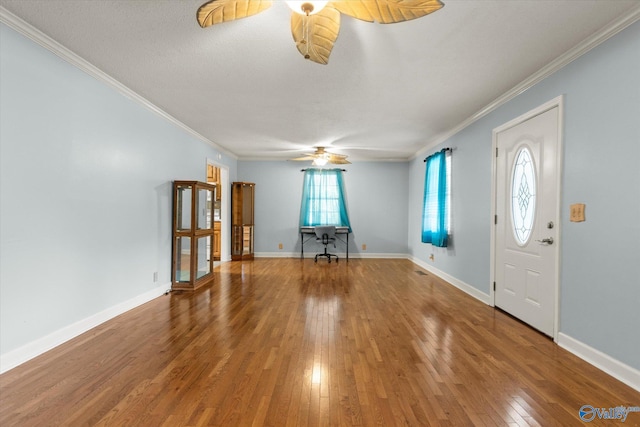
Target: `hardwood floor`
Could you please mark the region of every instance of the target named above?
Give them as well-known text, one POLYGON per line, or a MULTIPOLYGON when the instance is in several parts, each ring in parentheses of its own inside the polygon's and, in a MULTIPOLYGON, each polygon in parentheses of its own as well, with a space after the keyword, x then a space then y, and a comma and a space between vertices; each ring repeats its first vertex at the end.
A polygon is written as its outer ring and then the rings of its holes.
MULTIPOLYGON (((565 351, 544 336, 502 312, 486 306, 406 260, 353 259, 339 264, 295 259, 258 259, 248 262, 224 263, 217 272, 214 285, 194 292, 177 292, 154 300, 120 316, 0 376, 0 426, 99 425, 132 426, 270 425, 277 426, 334 425, 492 426, 501 425, 583 425, 577 413, 584 404, 600 408, 640 405, 639 393, 565 351)), ((623 426, 640 425, 640 413, 630 413, 623 426)), ((622 425, 616 419, 610 425, 622 425)))

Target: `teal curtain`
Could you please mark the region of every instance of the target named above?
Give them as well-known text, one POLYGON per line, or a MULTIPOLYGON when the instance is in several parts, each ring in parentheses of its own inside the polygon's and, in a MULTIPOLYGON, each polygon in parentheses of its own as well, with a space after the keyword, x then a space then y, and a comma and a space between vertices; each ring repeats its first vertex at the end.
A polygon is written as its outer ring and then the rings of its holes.
POLYGON ((446 159, 446 153, 442 151, 430 156, 426 160, 426 169, 424 191, 424 200, 422 222, 422 242, 431 244, 440 247, 446 247, 448 243, 448 231, 447 222, 448 216, 447 195, 448 191, 446 159))
POLYGON ((300 226, 314 226, 325 225, 346 226, 352 232, 348 216, 343 174, 342 169, 320 169, 310 168, 305 171, 299 223, 300 226))

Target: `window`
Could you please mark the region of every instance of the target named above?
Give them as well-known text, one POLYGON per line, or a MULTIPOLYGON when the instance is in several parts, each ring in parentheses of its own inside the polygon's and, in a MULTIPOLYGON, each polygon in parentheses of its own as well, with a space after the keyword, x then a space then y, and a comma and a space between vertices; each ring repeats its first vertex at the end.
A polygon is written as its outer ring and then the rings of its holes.
POLYGON ((346 197, 341 169, 310 169, 305 170, 300 217, 300 226, 312 226, 325 225, 346 226, 351 231, 346 204, 346 197))
POLYGON ((532 159, 532 155, 530 151, 527 147, 523 147, 518 151, 512 172, 511 199, 511 207, 513 230, 518 245, 523 246, 529 241, 534 223, 536 195, 536 183, 535 170, 532 159))
POLYGON ((440 247, 446 247, 448 244, 450 220, 450 193, 449 195, 450 184, 450 150, 443 150, 425 159, 426 165, 423 212, 422 221, 422 242, 431 244, 440 247))

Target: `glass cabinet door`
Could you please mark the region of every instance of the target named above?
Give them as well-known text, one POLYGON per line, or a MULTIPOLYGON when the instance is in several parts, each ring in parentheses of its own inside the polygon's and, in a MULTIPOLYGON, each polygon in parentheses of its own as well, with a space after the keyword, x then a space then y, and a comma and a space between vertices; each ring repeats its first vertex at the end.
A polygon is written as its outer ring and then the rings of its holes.
POLYGON ((197 229, 211 229, 212 227, 213 212, 212 211, 213 206, 212 203, 214 191, 211 189, 198 188, 198 192, 196 208, 197 216, 197 229))
POLYGON ((211 246, 211 240, 212 236, 205 236, 197 238, 197 278, 199 279, 205 276, 211 272, 211 264, 212 257, 210 256, 211 246))
POLYGON ((191 230, 191 216, 192 194, 192 185, 177 185, 175 191, 175 217, 176 229, 181 231, 183 230, 191 230))
POLYGON ((191 282, 191 277, 190 273, 191 267, 191 238, 187 236, 181 236, 176 239, 175 270, 174 282, 191 282))

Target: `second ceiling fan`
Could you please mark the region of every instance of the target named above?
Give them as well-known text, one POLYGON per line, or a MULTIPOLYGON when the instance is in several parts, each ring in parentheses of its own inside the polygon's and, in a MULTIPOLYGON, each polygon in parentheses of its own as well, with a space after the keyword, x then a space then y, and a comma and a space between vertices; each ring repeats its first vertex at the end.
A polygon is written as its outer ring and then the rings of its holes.
POLYGON ((333 153, 326 151, 324 147, 316 147, 316 151, 312 153, 305 154, 304 156, 291 159, 291 160, 296 161, 306 161, 313 160, 313 165, 322 166, 328 163, 331 164, 350 164, 352 163, 346 160, 347 156, 345 155, 333 153))
MULTIPOLYGON (((401 22, 418 18, 439 10, 445 5, 439 0, 338 0, 336 1, 285 1, 294 12, 291 16, 291 29, 293 38, 299 51, 305 58, 320 64, 327 64, 329 56, 339 33, 341 13, 368 22, 377 22, 385 24, 401 22)), ((212 0, 200 6, 197 12, 197 19, 200 26, 204 28, 212 25, 235 20, 257 14, 269 8, 274 3, 270 0, 212 0)))

